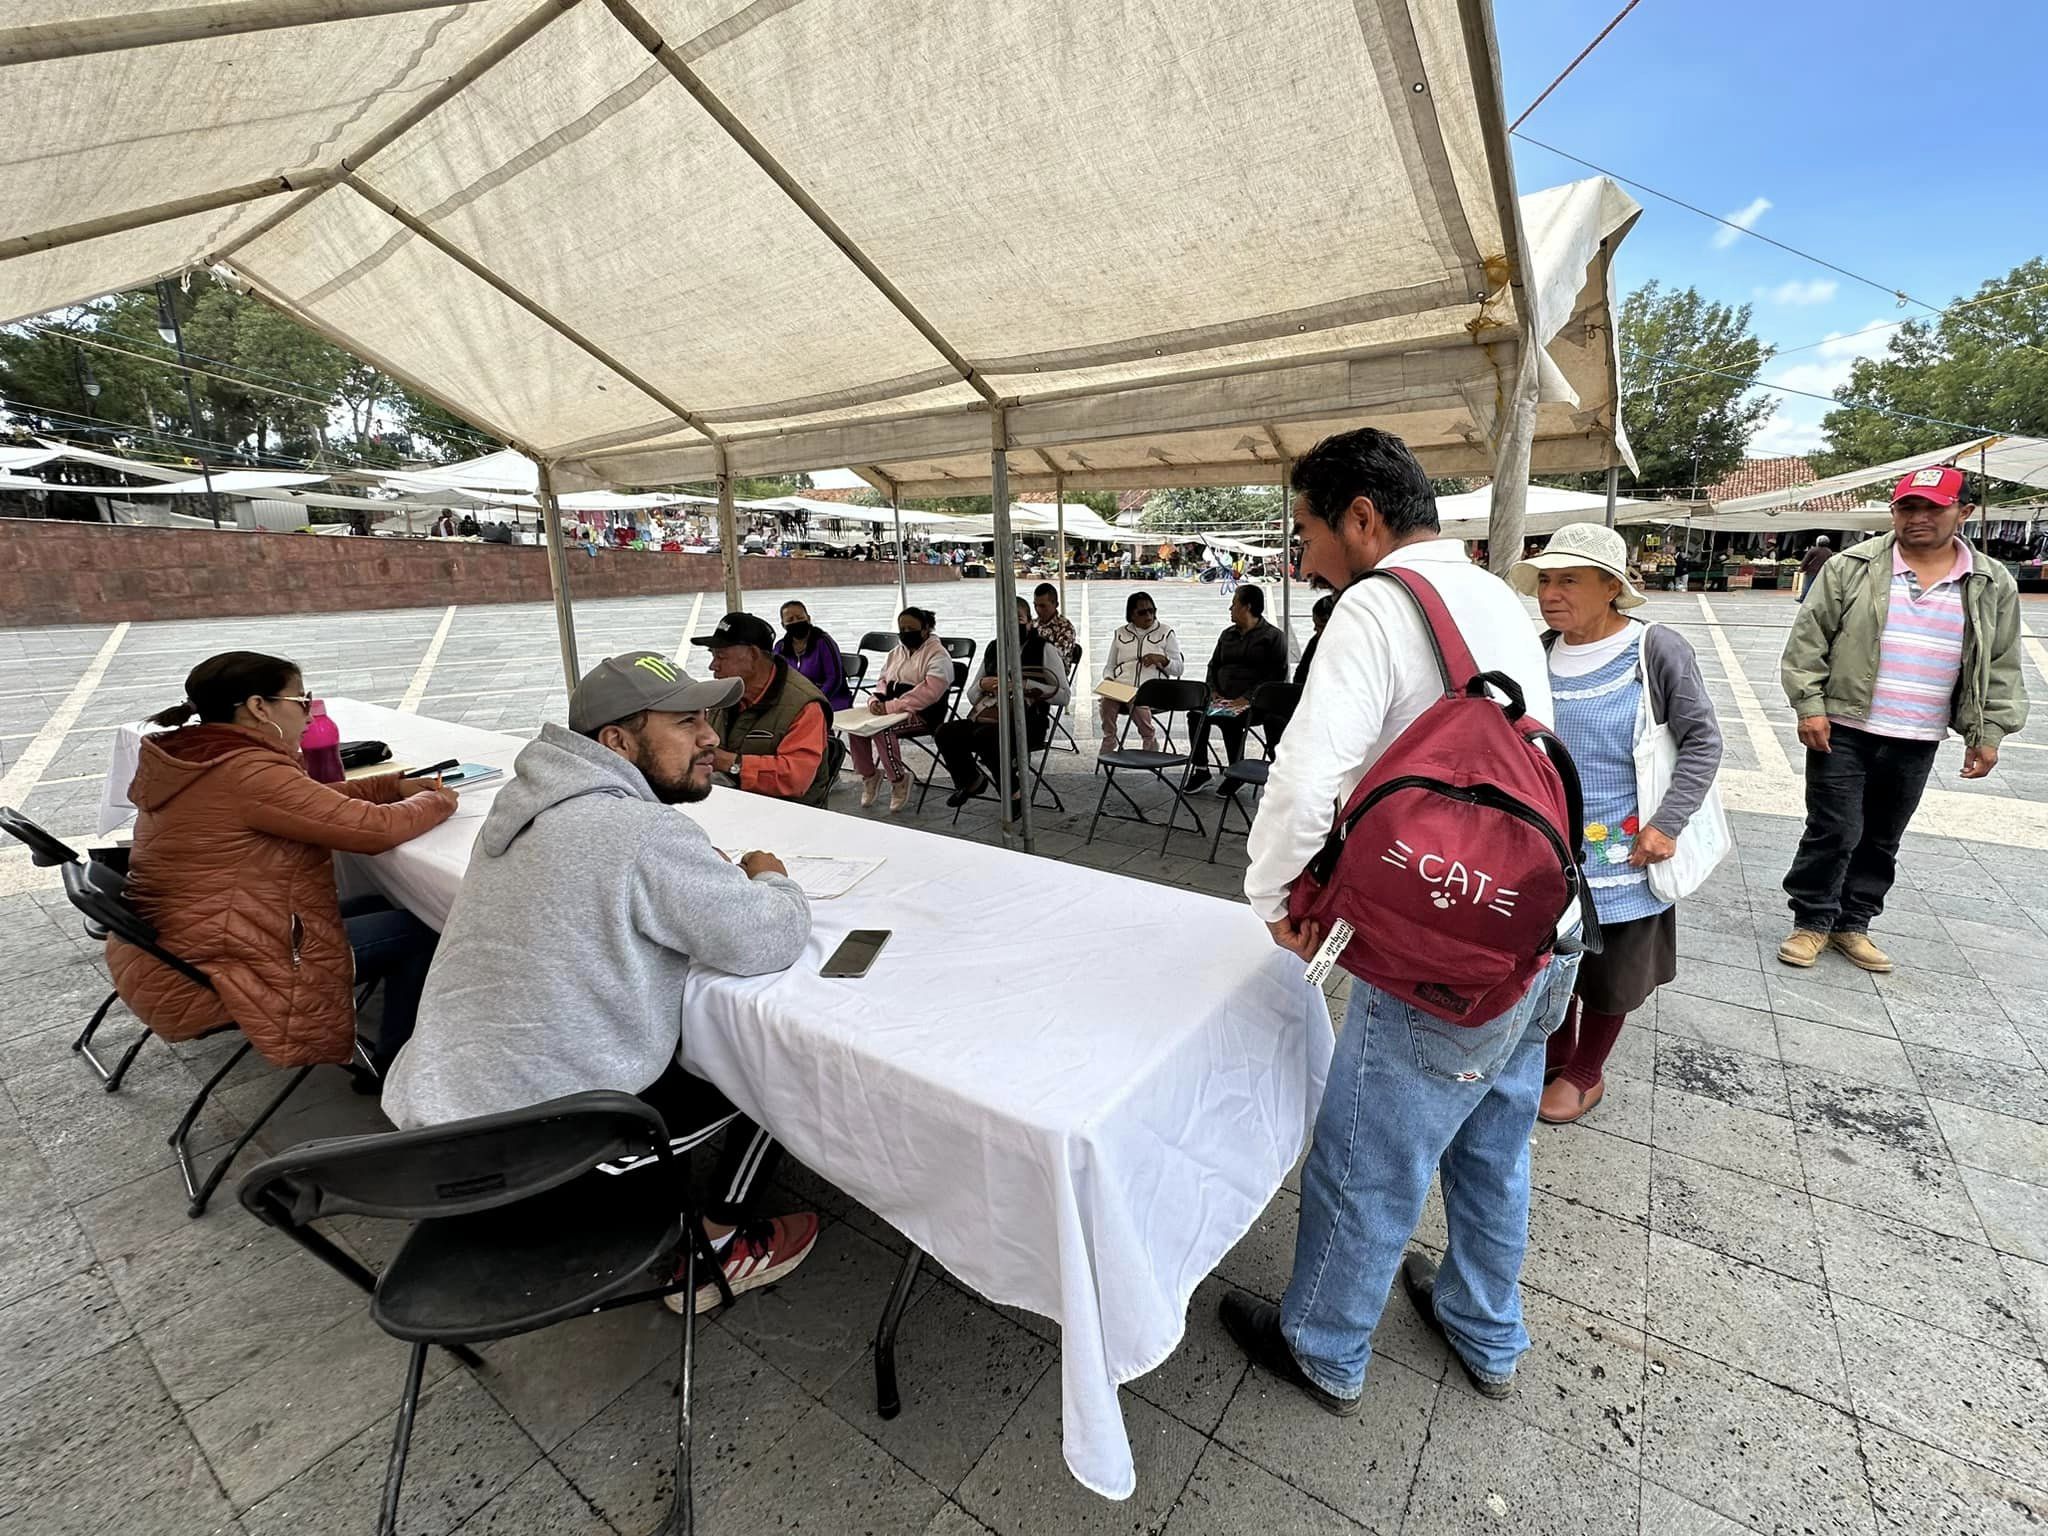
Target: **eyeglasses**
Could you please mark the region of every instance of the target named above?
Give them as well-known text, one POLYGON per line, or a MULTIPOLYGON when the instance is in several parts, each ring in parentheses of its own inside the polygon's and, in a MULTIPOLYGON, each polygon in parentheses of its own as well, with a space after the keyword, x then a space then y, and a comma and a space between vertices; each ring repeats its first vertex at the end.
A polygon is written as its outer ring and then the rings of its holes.
POLYGON ((309 695, 298 695, 296 696, 264 696, 268 701, 293 703, 309 710, 314 698, 309 695))

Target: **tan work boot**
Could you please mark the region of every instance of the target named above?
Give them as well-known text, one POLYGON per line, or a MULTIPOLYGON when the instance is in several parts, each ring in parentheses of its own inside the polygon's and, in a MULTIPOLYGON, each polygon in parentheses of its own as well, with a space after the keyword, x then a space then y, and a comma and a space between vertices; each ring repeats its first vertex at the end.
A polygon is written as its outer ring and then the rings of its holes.
POLYGON ((1868 972, 1889 973, 1895 968, 1892 959, 1874 943, 1866 932, 1836 932, 1830 936, 1830 946, 1845 956, 1851 963, 1868 972))
POLYGON ((1779 946, 1778 959, 1783 963, 1801 968, 1810 968, 1814 966, 1820 953, 1829 946, 1829 936, 1813 930, 1797 929, 1779 946))

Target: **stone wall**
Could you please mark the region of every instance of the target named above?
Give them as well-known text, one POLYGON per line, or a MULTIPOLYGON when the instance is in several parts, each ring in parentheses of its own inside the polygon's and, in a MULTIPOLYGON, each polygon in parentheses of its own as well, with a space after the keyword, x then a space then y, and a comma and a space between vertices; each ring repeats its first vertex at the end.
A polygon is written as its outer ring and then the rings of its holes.
MULTIPOLYGON (((56 520, 0 519, 0 627, 13 627, 504 603, 549 602, 551 592, 544 549, 449 541, 125 527, 56 520)), ((575 600, 723 591, 723 575, 717 556, 602 549, 594 557, 577 546, 569 552, 570 591, 575 600)), ((843 560, 741 557, 743 588, 782 591, 894 583, 894 565, 843 560)), ((913 583, 958 580, 955 568, 911 565, 913 583)))

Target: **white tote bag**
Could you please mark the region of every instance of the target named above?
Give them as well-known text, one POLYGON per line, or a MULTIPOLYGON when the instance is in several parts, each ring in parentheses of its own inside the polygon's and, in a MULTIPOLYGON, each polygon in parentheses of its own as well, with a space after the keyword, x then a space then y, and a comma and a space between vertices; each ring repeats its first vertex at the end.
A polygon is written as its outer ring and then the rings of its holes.
MULTIPOLYGON (((1732 850, 1732 835, 1716 782, 1710 786, 1703 801, 1676 840, 1676 850, 1671 859, 1646 866, 1651 893, 1664 902, 1677 902, 1697 890, 1732 850)), ((1639 812, 1645 825, 1667 796, 1674 774, 1679 749, 1667 723, 1655 719, 1646 664, 1649 630, 1655 626, 1646 624, 1638 649, 1638 671, 1642 684, 1633 751, 1639 812)))

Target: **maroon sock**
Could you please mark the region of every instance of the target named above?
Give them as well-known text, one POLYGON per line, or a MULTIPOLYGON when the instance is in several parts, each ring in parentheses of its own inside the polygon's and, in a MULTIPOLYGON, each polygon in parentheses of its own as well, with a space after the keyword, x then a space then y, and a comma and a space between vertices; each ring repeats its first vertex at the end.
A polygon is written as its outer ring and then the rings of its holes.
POLYGON ((1626 1014, 1602 1013, 1582 1008, 1579 1017, 1578 1044, 1562 1076, 1582 1091, 1589 1090, 1601 1080, 1604 1064, 1625 1022, 1626 1014))
POLYGON ((1563 1021, 1547 1040, 1545 1070, 1547 1075, 1561 1072, 1568 1067, 1574 1055, 1578 1024, 1579 1001, 1574 997, 1563 1021))

